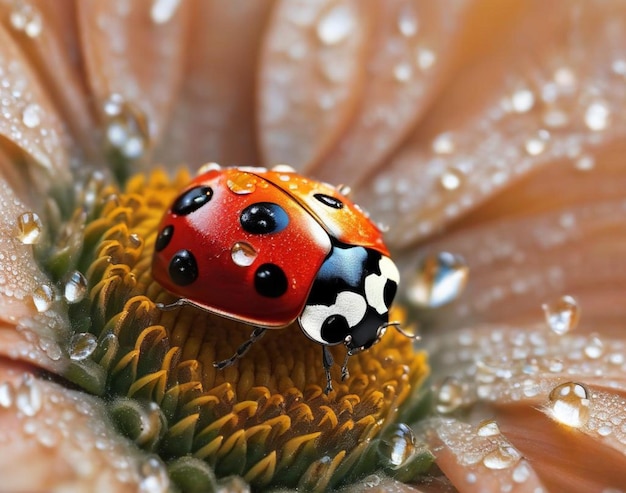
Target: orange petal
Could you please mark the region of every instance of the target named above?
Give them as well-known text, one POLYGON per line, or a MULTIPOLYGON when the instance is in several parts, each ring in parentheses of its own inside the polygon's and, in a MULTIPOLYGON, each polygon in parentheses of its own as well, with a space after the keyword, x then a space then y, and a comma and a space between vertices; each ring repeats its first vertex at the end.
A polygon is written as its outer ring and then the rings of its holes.
POLYGON ((180 94, 167 132, 157 154, 159 161, 174 164, 185 162, 194 168, 208 161, 216 161, 225 165, 258 163, 255 137, 254 88, 259 42, 273 0, 234 0, 226 2, 215 0, 190 2, 193 6, 185 76, 180 94))
POLYGON ((137 113, 134 117, 140 120, 146 119, 148 146, 152 146, 162 133, 173 104, 173 99, 181 83, 189 5, 187 2, 169 2, 141 0, 131 2, 89 0, 77 2, 77 11, 81 45, 89 84, 96 99, 96 109, 103 124, 108 122, 106 103, 114 95, 119 95, 122 102, 130 104, 137 113))
POLYGON ((261 54, 259 81, 259 106, 258 125, 261 154, 265 163, 287 163, 300 168, 317 161, 341 134, 353 112, 365 78, 365 59, 371 33, 371 21, 376 12, 375 3, 359 0, 317 0, 313 2, 297 2, 287 0, 278 2, 269 23, 261 54))
POLYGON ((31 2, 8 2, 0 5, 0 12, 13 37, 30 61, 33 69, 37 71, 40 78, 46 85, 46 89, 52 97, 56 108, 61 114, 84 151, 88 154, 91 160, 97 158, 96 144, 98 144, 94 130, 94 118, 89 102, 88 90, 83 75, 81 61, 77 52, 77 35, 75 7, 73 0, 60 0, 56 2, 48 2, 44 0, 35 0, 31 2))
POLYGON ((347 130, 328 155, 322 159, 316 174, 333 183, 342 183, 349 179, 351 187, 356 185, 397 146, 423 114, 441 87, 442 78, 449 68, 454 58, 451 53, 458 43, 467 2, 422 2, 418 0, 395 0, 382 3, 375 20, 371 46, 367 61, 367 77, 360 104, 347 130))
POLYGON ((0 115, 0 145, 13 163, 19 162, 21 158, 26 157, 26 173, 31 175, 31 184, 41 191, 49 190, 53 176, 54 184, 58 185, 69 178, 69 158, 67 153, 68 137, 52 105, 25 57, 4 26, 0 26, 0 115))
POLYGON ((424 236, 438 231, 445 225, 534 171, 560 159, 577 159, 594 146, 619 138, 626 130, 623 107, 626 103, 620 51, 626 40, 623 11, 621 2, 607 2, 600 5, 586 4, 577 10, 564 3, 534 4, 500 44, 504 48, 479 65, 469 67, 457 74, 451 88, 443 93, 427 119, 380 173, 360 193, 360 202, 379 219, 392 226, 388 238, 394 246, 407 246, 424 236))
POLYGON ((139 458, 131 444, 117 435, 109 421, 101 404, 81 393, 77 393, 50 382, 36 379, 33 375, 21 369, 3 364, 0 368, 0 444, 2 489, 6 491, 49 491, 54 490, 77 491, 137 491, 145 468, 145 459, 139 458))

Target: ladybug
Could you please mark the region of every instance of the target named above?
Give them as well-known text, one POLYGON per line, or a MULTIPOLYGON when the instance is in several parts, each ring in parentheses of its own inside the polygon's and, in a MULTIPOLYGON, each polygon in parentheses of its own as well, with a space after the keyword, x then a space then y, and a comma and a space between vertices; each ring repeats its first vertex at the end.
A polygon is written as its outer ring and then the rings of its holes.
POLYGON ((326 374, 326 394, 332 390, 330 371, 333 361, 328 346, 344 344, 348 350, 342 369, 342 378, 346 378, 348 356, 375 345, 389 325, 389 309, 398 288, 399 273, 383 241, 381 232, 362 210, 345 196, 348 187, 336 187, 301 176, 284 164, 271 169, 246 167, 224 168, 211 162, 202 168, 197 176, 175 199, 160 223, 154 249, 152 272, 154 279, 170 292, 181 297, 178 301, 160 308, 169 309, 186 304, 254 326, 252 334, 229 359, 214 363, 218 369, 234 363, 268 329, 287 327, 297 319, 303 332, 322 347, 322 359, 326 374))

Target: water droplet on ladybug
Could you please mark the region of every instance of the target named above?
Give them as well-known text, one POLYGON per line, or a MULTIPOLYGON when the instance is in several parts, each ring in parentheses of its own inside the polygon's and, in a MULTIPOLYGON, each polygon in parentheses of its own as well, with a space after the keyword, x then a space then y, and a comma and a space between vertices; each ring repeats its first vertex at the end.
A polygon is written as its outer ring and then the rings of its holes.
POLYGON ((208 162, 210 163, 206 163, 200 167, 197 171, 197 175, 201 175, 207 173, 211 171, 219 171, 223 168, 218 163, 214 162, 208 162))
POLYGON ((226 183, 229 189, 234 193, 240 195, 244 195, 249 194, 254 192, 256 188, 256 178, 252 175, 244 173, 239 173, 232 177, 227 179, 226 183))
POLYGON ((248 243, 244 242, 236 242, 231 249, 231 257, 234 263, 238 266, 243 267, 247 267, 251 265, 254 261, 257 258, 258 254, 254 247, 248 243))

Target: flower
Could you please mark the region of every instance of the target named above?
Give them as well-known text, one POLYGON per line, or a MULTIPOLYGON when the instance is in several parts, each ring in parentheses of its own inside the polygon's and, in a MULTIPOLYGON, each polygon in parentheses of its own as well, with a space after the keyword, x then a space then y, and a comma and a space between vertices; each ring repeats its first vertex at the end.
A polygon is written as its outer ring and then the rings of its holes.
MULTIPOLYGON (((0 303, 2 324, 0 405, 3 487, 10 489, 62 488, 160 491, 173 481, 187 490, 216 483, 213 475, 239 474, 258 487, 268 485, 290 458, 311 454, 316 458, 293 467, 283 485, 323 489, 322 472, 336 468, 331 485, 351 469, 355 488, 408 489, 401 481, 420 482, 434 490, 608 491, 624 485, 622 304, 618 302, 622 277, 623 200, 620 184, 626 70, 624 8, 619 1, 601 0, 584 3, 495 2, 335 1, 182 2, 159 0, 72 3, 6 2, 2 6, 5 21, 0 28, 1 183, 0 303), (353 379, 338 386, 337 398, 299 387, 297 369, 269 374, 262 350, 254 347, 238 367, 214 374, 196 327, 230 324, 192 310, 159 313, 153 302, 169 295, 151 281, 147 262, 159 211, 186 177, 165 178, 156 165, 172 171, 185 162, 192 170, 208 160, 231 164, 287 163, 332 183, 351 182, 358 203, 390 228, 386 236, 402 269, 407 317, 420 323, 433 363, 433 409, 429 419, 417 419, 425 370, 421 354, 402 367, 414 349, 391 331, 379 345, 354 359, 353 379), (375 420, 393 415, 400 400, 402 417, 379 436, 375 420), (371 375, 395 381, 388 394, 366 386, 371 375), (431 452, 439 466, 418 477, 431 452), (406 455, 384 467, 379 457, 393 457, 398 448, 406 455), (383 362, 399 346, 388 369, 383 362), (251 371, 250 381, 233 375, 251 371), (468 267, 471 276, 459 296, 468 267)), ((297 330, 285 329, 289 343, 310 344, 297 330)), ((258 343, 268 348, 285 342, 271 334, 258 343)), ((247 335, 233 327, 232 349, 247 335)), ((242 488, 241 479, 230 479, 225 487, 242 488)))

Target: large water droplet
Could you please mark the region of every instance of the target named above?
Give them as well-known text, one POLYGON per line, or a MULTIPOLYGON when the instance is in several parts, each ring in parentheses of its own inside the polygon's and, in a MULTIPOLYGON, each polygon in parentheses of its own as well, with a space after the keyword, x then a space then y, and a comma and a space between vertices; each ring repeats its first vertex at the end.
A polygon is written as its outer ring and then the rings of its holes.
POLYGON ((339 43, 347 38, 353 30, 356 24, 353 10, 349 5, 341 3, 333 7, 320 18, 316 29, 318 38, 324 45, 334 45, 339 43))
POLYGON ((590 405, 589 394, 585 386, 581 384, 573 382, 567 382, 554 388, 549 395, 549 403, 547 407, 552 417, 558 422, 568 426, 577 428, 583 426, 589 421, 590 413, 590 405))
POLYGON ((231 256, 234 263, 238 266, 243 267, 247 267, 251 265, 257 257, 258 253, 253 246, 245 242, 236 242, 231 249, 231 256))
POLYGON ((17 237, 23 244, 35 244, 40 241, 43 230, 43 226, 38 214, 31 212, 22 213, 18 218, 18 233, 17 237))
POLYGON ((500 445, 498 448, 485 455, 483 459, 483 463, 488 469, 497 470, 507 469, 518 463, 521 459, 521 454, 513 447, 506 445, 500 445))
POLYGON ((26 127, 31 128, 35 128, 40 125, 41 121, 41 109, 39 105, 32 103, 27 105, 24 109, 22 113, 22 121, 26 127))
POLYGON ((42 394, 39 384, 32 375, 29 374, 24 376, 24 379, 16 390, 15 399, 17 409, 25 415, 28 416, 34 416, 38 413, 42 406, 42 394))
POLYGON ((143 461, 139 467, 139 473, 140 477, 139 490, 142 493, 160 493, 169 491, 170 486, 170 482, 166 467, 157 457, 152 456, 143 461))
POLYGON ((96 335, 89 333, 77 333, 71 337, 68 348, 68 352, 71 359, 77 361, 81 361, 91 356, 98 346, 96 335))
POLYGON ((46 284, 42 284, 35 289, 32 294, 32 298, 35 306, 38 312, 42 313, 50 309, 55 299, 55 294, 53 289, 50 285, 46 284))
POLYGON ((240 195, 244 195, 249 194, 254 192, 256 188, 256 177, 245 173, 240 173, 228 179, 227 180, 227 187, 234 193, 240 195))
POLYGON ((122 96, 118 94, 113 94, 103 103, 103 109, 104 113, 107 118, 106 131, 105 133, 108 144, 115 149, 124 157, 128 159, 138 159, 144 154, 149 142, 149 133, 146 115, 134 105, 124 100, 122 96))
POLYGON ((385 466, 395 469, 402 467, 416 452, 416 440, 412 428, 403 423, 393 425, 387 429, 381 438, 378 447, 378 452, 380 456, 385 463, 385 466))
POLYGON ((13 8, 10 14, 9 20, 12 27, 17 31, 25 33, 29 38, 35 38, 41 34, 43 27, 43 19, 41 14, 32 4, 21 1, 13 2, 13 8))
POLYGON ((80 302, 85 296, 87 292, 87 281, 84 275, 78 271, 73 271, 70 275, 64 287, 64 296, 67 302, 71 304, 80 302))
POLYGON ((572 296, 566 295, 553 302, 541 305, 545 315, 546 321, 551 330, 558 335, 562 335, 576 328, 580 318, 581 310, 576 300, 572 296))
POLYGON ((433 308, 446 304, 456 299, 464 289, 469 275, 469 268, 462 257, 448 252, 441 252, 437 254, 429 255, 423 259, 418 266, 416 274, 407 289, 406 295, 409 302, 417 306, 433 308))
POLYGON ((151 7, 150 14, 152 21, 156 24, 165 24, 173 17, 181 3, 181 0, 154 0, 151 7))

